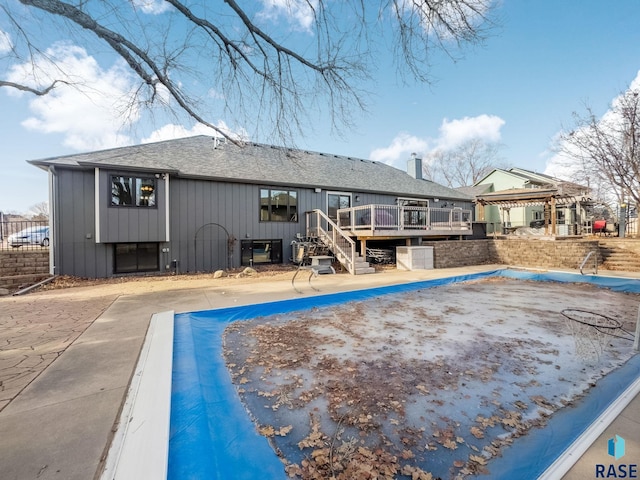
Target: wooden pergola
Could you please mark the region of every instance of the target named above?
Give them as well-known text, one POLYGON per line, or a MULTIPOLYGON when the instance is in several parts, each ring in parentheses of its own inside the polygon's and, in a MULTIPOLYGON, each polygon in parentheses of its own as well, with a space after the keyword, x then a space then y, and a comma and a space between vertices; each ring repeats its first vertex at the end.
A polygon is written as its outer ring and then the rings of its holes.
POLYGON ((504 211, 513 208, 531 206, 544 206, 544 217, 545 235, 549 234, 556 235, 557 226, 556 209, 557 206, 563 206, 576 205, 576 211, 579 211, 581 205, 587 205, 592 203, 590 198, 577 195, 561 193, 555 188, 548 188, 544 189, 513 189, 483 194, 476 197, 476 202, 478 206, 478 221, 485 221, 485 206, 492 205, 497 206, 504 211))

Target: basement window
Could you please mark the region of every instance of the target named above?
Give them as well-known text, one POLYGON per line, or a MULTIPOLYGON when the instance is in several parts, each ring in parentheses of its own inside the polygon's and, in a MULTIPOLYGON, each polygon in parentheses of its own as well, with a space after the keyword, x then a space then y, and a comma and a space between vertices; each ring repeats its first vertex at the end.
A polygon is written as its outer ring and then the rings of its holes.
POLYGON ((159 243, 122 243, 120 244, 115 244, 114 250, 114 273, 133 273, 159 271, 159 243))
POLYGON ((263 264, 277 264, 282 263, 282 239, 273 239, 271 240, 241 240, 241 264, 244 266, 249 266, 263 264))

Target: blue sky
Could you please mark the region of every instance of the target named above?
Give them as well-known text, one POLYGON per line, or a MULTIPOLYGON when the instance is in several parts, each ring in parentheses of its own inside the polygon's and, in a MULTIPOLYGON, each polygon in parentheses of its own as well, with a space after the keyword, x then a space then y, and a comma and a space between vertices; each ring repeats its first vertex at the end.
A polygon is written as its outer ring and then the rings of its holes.
MULTIPOLYGON (((372 93, 367 114, 354 113, 355 128, 339 138, 330 134, 325 118, 313 119, 317 129, 295 142, 300 147, 325 152, 378 160, 403 168, 412 151, 424 155, 433 149, 447 147, 467 138, 478 137, 502 144, 501 156, 505 164, 553 174, 554 154, 550 149, 553 139, 561 129, 572 125, 572 111, 582 112, 586 103, 598 114, 604 114, 611 101, 637 79, 640 68, 640 3, 636 0, 619 0, 608 2, 589 0, 503 0, 496 10, 499 25, 483 45, 466 49, 464 57, 455 61, 443 55, 435 57, 432 72, 435 81, 430 85, 402 85, 389 57, 380 59, 380 68, 372 83, 366 86, 372 93)), ((30 160, 201 132, 191 124, 169 125, 170 121, 159 116, 154 125, 141 124, 123 134, 119 121, 109 113, 110 105, 69 93, 48 101, 10 92, 0 88, 0 124, 2 135, 0 160, 0 212, 25 212, 34 204, 47 200, 47 174, 25 162, 30 160)), ((127 74, 114 65, 112 56, 93 56, 93 50, 74 47, 70 62, 76 72, 82 72, 96 89, 110 91, 126 80, 127 74)), ((222 125, 230 120, 214 115, 211 122, 222 125)), ((70 40, 64 47, 70 49, 74 44, 70 40)))

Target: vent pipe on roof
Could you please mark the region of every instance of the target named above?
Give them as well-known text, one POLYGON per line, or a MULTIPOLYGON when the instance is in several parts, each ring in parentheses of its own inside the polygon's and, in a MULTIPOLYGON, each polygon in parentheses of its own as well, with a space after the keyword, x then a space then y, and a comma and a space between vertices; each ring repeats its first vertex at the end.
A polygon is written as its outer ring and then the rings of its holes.
POLYGON ((408 161, 407 172, 410 176, 416 179, 423 180, 422 165, 422 159, 417 157, 417 153, 411 153, 411 157, 408 161))

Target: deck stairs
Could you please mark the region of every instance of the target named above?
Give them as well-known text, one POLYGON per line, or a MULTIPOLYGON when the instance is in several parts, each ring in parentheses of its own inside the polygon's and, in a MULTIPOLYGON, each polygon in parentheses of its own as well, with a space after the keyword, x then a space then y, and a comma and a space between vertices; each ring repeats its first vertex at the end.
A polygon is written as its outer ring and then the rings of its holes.
POLYGON ((599 241, 599 245, 600 255, 602 259, 602 263, 601 268, 608 270, 615 271, 640 272, 640 240, 632 239, 608 239, 599 241))
POLYGON ((345 268, 350 273, 355 275, 375 273, 375 268, 371 267, 364 257, 356 251, 355 242, 349 235, 338 227, 325 213, 320 210, 314 210, 307 213, 307 235, 314 236, 332 252, 336 258, 345 268))
MULTIPOLYGON (((369 262, 361 255, 358 253, 356 253, 353 263, 354 274, 357 275, 375 273, 375 268, 370 266, 369 262)), ((344 259, 340 253, 334 253, 337 259, 342 265, 346 267, 344 259)), ((331 251, 331 248, 328 244, 328 247, 331 251)))

